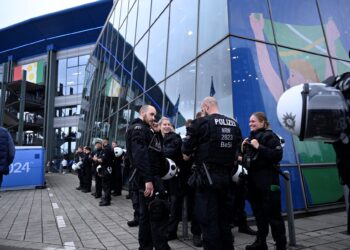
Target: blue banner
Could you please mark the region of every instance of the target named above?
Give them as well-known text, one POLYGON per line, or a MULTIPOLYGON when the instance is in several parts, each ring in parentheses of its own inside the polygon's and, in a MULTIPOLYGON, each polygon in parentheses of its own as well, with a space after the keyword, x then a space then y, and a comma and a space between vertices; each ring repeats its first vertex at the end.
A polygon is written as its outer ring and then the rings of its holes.
POLYGON ((30 147, 16 147, 16 153, 15 158, 13 162, 10 166, 10 171, 9 175, 4 175, 1 190, 18 189, 26 189, 30 188, 43 187, 45 183, 44 172, 44 151, 45 151, 43 147, 34 146, 30 147))

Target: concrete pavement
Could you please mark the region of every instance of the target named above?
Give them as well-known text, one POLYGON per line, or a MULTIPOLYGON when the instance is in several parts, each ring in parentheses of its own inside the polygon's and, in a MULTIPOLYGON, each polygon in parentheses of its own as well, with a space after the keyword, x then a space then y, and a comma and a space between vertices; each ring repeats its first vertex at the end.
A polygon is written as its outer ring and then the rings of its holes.
MULTIPOLYGON (((0 193, 0 249, 43 249, 47 250, 64 249, 68 250, 83 249, 138 249, 138 243, 137 238, 138 228, 131 228, 125 223, 132 218, 131 200, 126 200, 124 196, 113 197, 111 206, 105 207, 98 207, 98 201, 88 193, 83 193, 75 189, 78 184, 77 176, 70 174, 46 174, 47 189, 8 191, 0 193)), ((347 218, 344 211, 295 219, 297 246, 289 249, 350 249, 350 236, 345 234, 347 218)), ((203 249, 193 247, 191 240, 182 238, 181 222, 178 233, 180 240, 170 241, 171 249, 203 249)), ((235 227, 235 249, 245 249, 246 245, 254 241, 254 237, 238 233, 235 227)), ((269 238, 269 249, 273 249, 273 241, 269 238)))

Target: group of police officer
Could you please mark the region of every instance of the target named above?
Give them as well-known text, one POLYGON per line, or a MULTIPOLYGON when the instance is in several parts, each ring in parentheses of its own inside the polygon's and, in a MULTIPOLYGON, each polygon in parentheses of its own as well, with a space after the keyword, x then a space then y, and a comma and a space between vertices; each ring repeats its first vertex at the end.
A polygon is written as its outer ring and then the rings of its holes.
POLYGON ((96 198, 102 198, 98 205, 103 206, 109 206, 111 203, 111 195, 117 196, 121 195, 122 187, 122 178, 121 171, 122 160, 124 152, 120 149, 115 141, 114 141, 110 147, 108 138, 104 138, 103 140, 95 140, 95 148, 93 152, 89 146, 82 147, 78 147, 74 156, 74 163, 72 167, 78 174, 79 181, 79 185, 76 189, 86 193, 91 192, 92 178, 95 178, 95 192, 91 194, 96 198))
MULTIPOLYGON (((201 107, 202 117, 197 118, 187 125, 187 136, 183 140, 173 131, 169 119, 163 117, 159 123, 160 128, 155 126, 156 109, 150 105, 143 105, 139 111, 140 116, 133 121, 126 132, 126 139, 127 155, 133 170, 132 181, 137 186, 138 200, 137 206, 139 227, 139 249, 170 249, 167 241, 176 238, 176 234, 183 192, 180 188, 184 186, 182 177, 165 180, 169 158, 175 162, 181 170, 177 175, 185 171, 185 181, 194 191, 194 217, 192 221, 197 222, 200 226, 197 232, 191 232, 196 236, 202 232, 204 249, 234 249, 232 231, 232 225, 235 220, 234 208, 237 185, 232 180, 232 175, 237 169, 239 160, 246 158, 241 151, 242 137, 238 123, 233 119, 220 114, 217 101, 212 97, 206 97, 203 101, 201 107)), ((266 240, 265 221, 272 226, 277 249, 281 250, 286 249, 285 230, 278 231, 274 229, 285 229, 280 212, 279 188, 274 194, 274 200, 268 208, 266 202, 261 205, 259 200, 253 207, 263 209, 265 213, 260 213, 267 217, 258 226, 257 240, 253 244, 246 247, 246 249, 267 249, 266 240), (266 213, 266 208, 271 209, 272 213, 266 213), (270 220, 271 215, 278 215, 270 220), (274 227, 277 222, 278 227, 274 227)), ((271 150, 268 145, 261 144, 262 155, 267 154, 277 148, 281 154, 280 145, 274 145, 271 150)), ((245 220, 243 232, 251 234, 255 234, 247 225, 245 220)), ((265 159, 267 169, 273 165, 277 165, 281 157, 278 157, 277 162, 272 163, 265 159)), ((272 185, 277 189, 279 183, 275 181, 272 185)), ((275 177, 276 173, 271 171, 271 176, 275 177)), ((260 170, 266 168, 260 164, 260 170)), ((259 151, 259 144, 255 150, 259 151)))

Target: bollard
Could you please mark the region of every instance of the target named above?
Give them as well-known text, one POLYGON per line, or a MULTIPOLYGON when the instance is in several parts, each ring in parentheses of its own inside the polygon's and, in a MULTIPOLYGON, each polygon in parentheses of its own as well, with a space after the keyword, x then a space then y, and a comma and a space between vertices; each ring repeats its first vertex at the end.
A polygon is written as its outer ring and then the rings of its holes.
POLYGON ((186 241, 188 238, 188 215, 187 210, 188 212, 187 205, 187 196, 184 196, 183 202, 182 215, 182 219, 183 233, 183 237, 186 241))
POLYGON ((283 172, 286 177, 288 177, 288 180, 285 180, 286 201, 287 207, 288 228, 289 236, 289 245, 292 246, 296 246, 295 226, 294 223, 294 216, 293 205, 291 188, 290 179, 290 175, 289 171, 285 171, 283 172))

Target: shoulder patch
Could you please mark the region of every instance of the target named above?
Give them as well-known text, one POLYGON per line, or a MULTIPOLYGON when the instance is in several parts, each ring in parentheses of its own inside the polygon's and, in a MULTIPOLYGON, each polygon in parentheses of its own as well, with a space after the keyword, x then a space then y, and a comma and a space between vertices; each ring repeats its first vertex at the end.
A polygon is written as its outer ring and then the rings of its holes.
POLYGON ((141 125, 136 125, 134 128, 134 130, 141 130, 142 129, 141 125))

